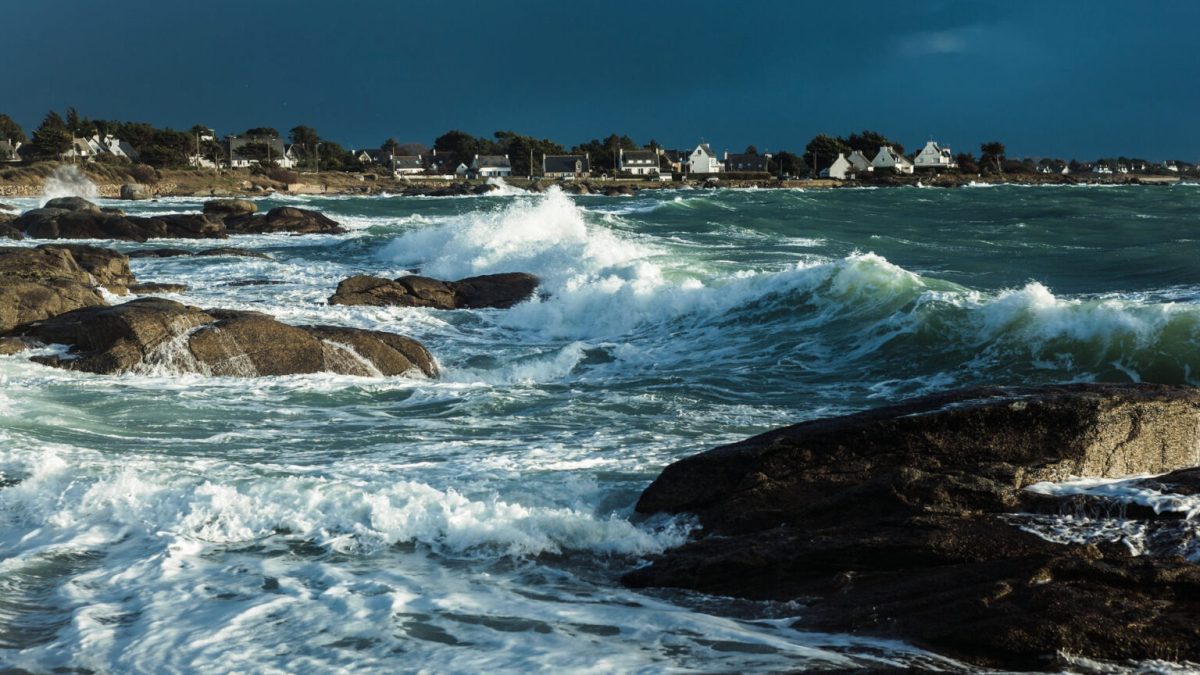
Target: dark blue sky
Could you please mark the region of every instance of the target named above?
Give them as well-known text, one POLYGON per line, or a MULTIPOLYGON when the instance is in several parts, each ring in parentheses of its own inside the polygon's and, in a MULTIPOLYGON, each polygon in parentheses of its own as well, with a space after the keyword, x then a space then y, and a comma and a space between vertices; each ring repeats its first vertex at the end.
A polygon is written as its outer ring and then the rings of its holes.
POLYGON ((681 148, 705 138, 717 149, 800 149, 816 133, 846 134, 864 128, 877 129, 914 149, 931 136, 957 150, 977 151, 980 141, 1005 141, 1011 154, 1087 158, 1122 155, 1200 161, 1200 2, 962 0, 808 3, 693 0, 689 2, 483 2, 243 0, 168 2, 157 0, 7 2, 4 37, 0 47, 0 108, 31 131, 48 109, 73 105, 90 117, 139 120, 183 129, 202 122, 225 134, 251 127, 308 125, 350 147, 375 146, 388 137, 427 143, 450 127, 486 136, 499 128, 553 138, 567 146, 615 131, 681 148))

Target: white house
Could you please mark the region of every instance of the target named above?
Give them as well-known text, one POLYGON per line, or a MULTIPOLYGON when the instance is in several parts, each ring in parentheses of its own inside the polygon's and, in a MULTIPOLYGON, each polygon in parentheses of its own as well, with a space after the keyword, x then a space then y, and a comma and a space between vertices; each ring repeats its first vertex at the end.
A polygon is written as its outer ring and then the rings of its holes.
POLYGON ((696 174, 712 174, 721 173, 723 169, 723 162, 715 155, 708 143, 701 143, 690 154, 688 163, 689 173, 696 174))
POLYGON ((1179 168, 1175 161, 1165 161, 1163 166, 1167 171, 1176 172, 1176 174, 1179 170, 1179 168))
POLYGON ((950 148, 940 147, 934 140, 929 140, 921 151, 915 156, 913 163, 916 169, 949 169, 956 168, 957 164, 953 159, 950 148))
POLYGON ((470 167, 471 173, 478 177, 486 178, 491 177, 506 177, 511 176, 512 172, 510 160, 507 155, 480 155, 476 154, 470 167))
POLYGON ((890 169, 897 173, 908 174, 912 174, 914 170, 913 164, 904 156, 894 151, 891 146, 882 146, 878 153, 872 161, 872 166, 876 169, 890 169))
POLYGON ((10 139, 0 140, 0 162, 17 162, 21 161, 21 157, 18 151, 21 147, 22 143, 10 139))
POLYGON ((821 171, 821 176, 838 180, 845 180, 848 176, 852 176, 856 170, 854 164, 846 157, 844 153, 839 153, 838 156, 829 167, 821 171))
POLYGON ((393 171, 395 176, 414 175, 419 175, 425 172, 425 165, 421 155, 395 155, 390 157, 393 171))
POLYGON ((633 150, 627 151, 622 148, 618 152, 618 172, 638 176, 660 176, 659 155, 655 150, 633 150))
POLYGON ((874 169, 869 159, 859 150, 854 150, 847 158, 847 160, 856 172, 872 172, 874 169))
POLYGON ((1113 172, 1111 167, 1107 163, 1103 162, 1097 162, 1092 168, 1092 172, 1096 174, 1112 174, 1113 172))

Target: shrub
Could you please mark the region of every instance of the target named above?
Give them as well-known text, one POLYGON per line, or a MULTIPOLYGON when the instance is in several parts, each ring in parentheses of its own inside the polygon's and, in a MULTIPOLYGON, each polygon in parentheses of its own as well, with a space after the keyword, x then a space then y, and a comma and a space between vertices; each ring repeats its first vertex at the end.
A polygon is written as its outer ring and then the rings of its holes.
POLYGON ((277 167, 269 167, 264 173, 271 179, 280 182, 290 184, 299 182, 299 177, 297 173, 277 167))
POLYGON ((150 166, 145 164, 137 164, 130 167, 129 174, 136 182, 144 184, 153 184, 158 182, 159 178, 159 174, 157 170, 150 166))

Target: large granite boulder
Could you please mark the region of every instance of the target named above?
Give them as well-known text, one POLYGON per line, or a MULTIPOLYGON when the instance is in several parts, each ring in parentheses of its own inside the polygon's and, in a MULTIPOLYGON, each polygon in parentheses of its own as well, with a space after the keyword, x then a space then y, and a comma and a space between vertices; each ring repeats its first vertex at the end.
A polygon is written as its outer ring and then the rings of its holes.
POLYGON ((253 215, 257 212, 257 205, 253 201, 241 199, 219 199, 206 202, 203 207, 203 214, 221 220, 231 217, 237 217, 253 215))
MULTIPOLYGON (((1120 661, 1127 659, 1200 660, 1200 566, 1179 557, 1134 556, 1124 544, 1055 543, 1018 526, 1037 513, 1076 513, 1079 501, 1025 491, 1031 484, 1077 476, 1107 478, 1200 466, 1200 391, 1192 388, 1148 385, 1069 385, 1056 387, 972 390, 928 397, 855 415, 799 424, 697 455, 668 466, 638 500, 638 512, 695 513, 703 527, 700 538, 662 555, 624 578, 628 585, 681 587, 722 595, 804 602, 798 628, 898 637, 933 650, 988 666, 1012 669, 1059 669, 1063 653, 1120 661)), ((1143 518, 1178 517, 1147 510, 1143 518)), ((1186 482, 1175 473, 1162 484, 1186 482)), ((1130 513, 1111 504, 1111 513, 1130 513)))
POLYGON ((466 278, 456 281, 444 281, 416 275, 405 276, 393 280, 365 275, 353 276, 340 282, 336 291, 328 300, 329 304, 352 305, 423 307, 446 309, 507 308, 531 298, 539 283, 538 277, 525 273, 505 273, 466 278))
POLYGON ((437 364, 421 344, 401 336, 355 329, 318 326, 290 326, 261 313, 224 310, 205 310, 160 298, 142 298, 116 306, 86 308, 16 327, 7 334, 31 342, 69 345, 68 355, 38 356, 37 361, 53 366, 97 373, 145 372, 197 373, 222 376, 265 376, 329 372, 352 375, 437 377, 437 364))
POLYGON ((146 185, 138 183, 128 183, 121 185, 119 191, 119 197, 124 200, 144 200, 149 199, 153 196, 151 191, 146 185))
POLYGON ((43 206, 42 208, 93 213, 101 213, 101 207, 83 198, 79 197, 70 196, 50 199, 43 206))
POLYGON ((24 238, 22 233, 11 224, 18 216, 15 214, 0 213, 0 238, 6 238, 16 240, 20 240, 24 238))
POLYGON ((347 232, 337 222, 316 211, 291 207, 277 207, 269 211, 264 215, 235 215, 223 216, 224 225, 230 233, 239 234, 287 233, 304 234, 337 234, 347 232))
POLYGON ((20 324, 36 321, 81 308, 105 305, 99 286, 105 286, 113 293, 124 293, 128 284, 134 280, 125 258, 115 251, 85 246, 51 246, 34 248, 16 247, 0 247, 0 332, 20 324))

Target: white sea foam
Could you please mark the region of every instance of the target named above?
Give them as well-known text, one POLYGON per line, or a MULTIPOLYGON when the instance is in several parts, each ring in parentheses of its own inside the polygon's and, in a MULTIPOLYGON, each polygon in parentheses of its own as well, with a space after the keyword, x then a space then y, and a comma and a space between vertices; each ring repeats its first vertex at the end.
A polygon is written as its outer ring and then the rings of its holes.
POLYGON ((43 185, 43 204, 52 199, 63 197, 80 197, 93 200, 98 197, 98 191, 94 183, 90 180, 74 165, 65 164, 56 167, 50 177, 48 177, 43 185))

